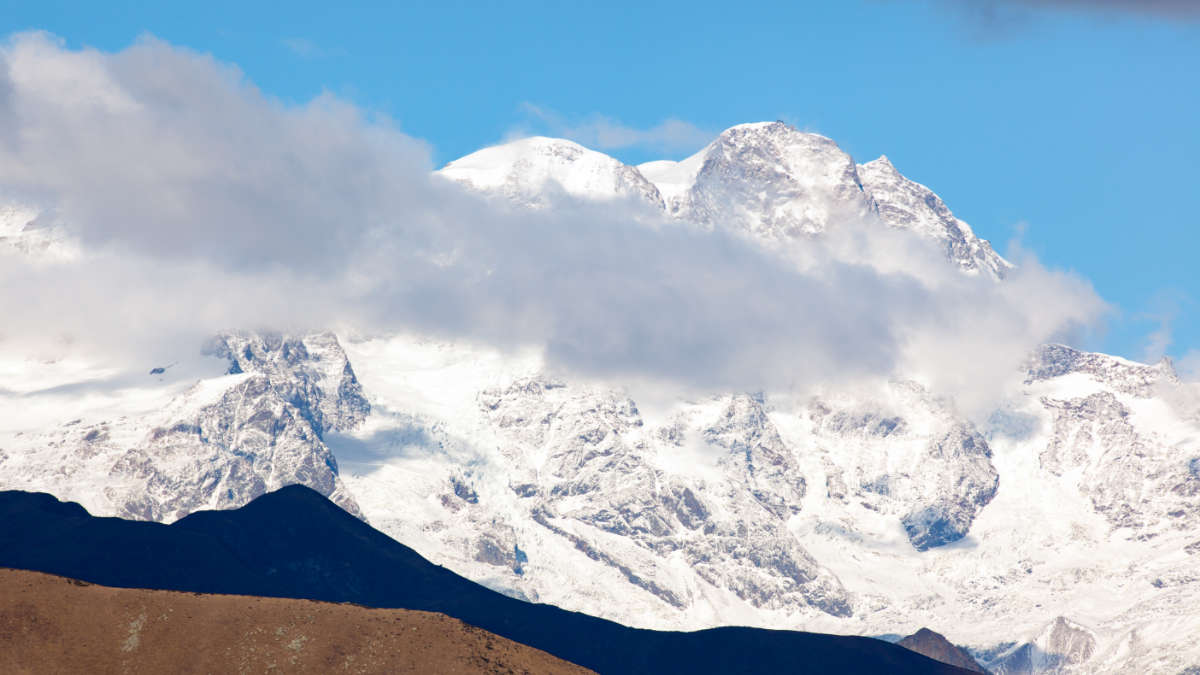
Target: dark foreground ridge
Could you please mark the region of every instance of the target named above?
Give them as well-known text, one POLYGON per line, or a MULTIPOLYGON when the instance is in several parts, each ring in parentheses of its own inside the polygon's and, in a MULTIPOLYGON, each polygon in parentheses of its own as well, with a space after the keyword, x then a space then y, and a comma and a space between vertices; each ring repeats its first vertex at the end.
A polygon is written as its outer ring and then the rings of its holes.
POLYGON ((0 492, 0 567, 34 570, 108 586, 307 599, 437 612, 602 673, 718 672, 723 673, 851 673, 932 674, 969 672, 928 658, 910 650, 874 638, 730 627, 693 632, 668 632, 637 629, 547 605, 527 603, 490 590, 427 561, 412 550, 368 526, 309 488, 293 485, 261 497, 237 510, 196 512, 170 525, 94 517, 78 504, 61 502, 48 494, 13 491, 0 492))

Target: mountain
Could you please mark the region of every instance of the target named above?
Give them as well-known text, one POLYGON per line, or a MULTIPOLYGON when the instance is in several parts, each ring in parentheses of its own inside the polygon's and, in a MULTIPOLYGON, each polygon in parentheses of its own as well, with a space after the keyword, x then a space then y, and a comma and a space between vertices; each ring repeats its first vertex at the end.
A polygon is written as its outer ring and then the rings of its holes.
POLYGON ((439 614, 401 610, 384 610, 299 600, 114 588, 32 572, 0 568, 0 671, 10 673, 47 672, 262 672, 280 668, 292 673, 368 672, 408 673, 453 672, 569 673, 592 672, 439 614))
MULTIPOLYGON (((47 491, 96 513, 170 522, 199 509, 236 507, 289 482, 307 484, 435 563, 502 593, 645 628, 686 630, 733 625, 870 635, 935 626, 992 671, 1029 664, 1033 672, 1176 672, 1200 664, 1200 619, 1193 610, 1200 597, 1200 387, 1177 378, 1169 362, 1150 365, 1058 345, 1041 346, 1014 376, 991 414, 967 417, 942 393, 905 379, 825 389, 800 397, 773 392, 740 392, 678 400, 634 384, 562 377, 538 355, 416 335, 224 335, 200 357, 193 345, 179 345, 178 364, 148 363, 136 373, 115 373, 76 359, 38 361, 0 354, 0 488, 47 491), (1087 639, 1046 637, 1059 618, 1087 639)), ((941 250, 959 272, 1005 284, 1010 266, 927 189, 899 174, 886 159, 858 165, 829 140, 775 122, 732 127, 690 159, 631 167, 568 142, 543 139, 483 151, 445 175, 524 208, 552 208, 572 200, 631 205, 699 227, 728 228, 766 246, 803 245, 861 217, 866 232, 911 231, 941 250)))
POLYGON ((961 671, 883 641, 866 638, 729 627, 690 633, 659 632, 633 629, 596 618, 512 599, 462 578, 421 558, 417 553, 373 529, 307 487, 291 486, 258 498, 237 510, 196 512, 170 525, 93 517, 77 504, 62 502, 44 493, 0 492, 0 566, 36 570, 111 586, 298 598, 438 612, 603 673, 646 672, 846 672, 949 673, 961 671))
POLYGON ((786 239, 826 231, 836 219, 861 218, 876 210, 873 200, 863 189, 854 161, 831 140, 816 134, 800 132, 781 122, 743 124, 726 130, 700 152, 678 163, 656 161, 639 167, 652 182, 663 184, 670 215, 709 227, 725 227, 735 224, 762 239, 786 239))
POLYGON ((901 646, 939 661, 953 665, 966 670, 983 673, 987 672, 964 650, 952 644, 941 634, 926 628, 922 628, 915 633, 905 637, 896 643, 901 646))

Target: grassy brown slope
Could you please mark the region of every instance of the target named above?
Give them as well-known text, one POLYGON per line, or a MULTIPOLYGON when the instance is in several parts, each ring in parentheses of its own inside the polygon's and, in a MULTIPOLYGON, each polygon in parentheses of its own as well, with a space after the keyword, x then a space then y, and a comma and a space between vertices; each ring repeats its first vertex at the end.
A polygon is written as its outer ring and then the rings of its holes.
POLYGON ((583 673, 592 672, 438 613, 404 610, 369 609, 358 606, 289 599, 202 594, 104 587, 35 572, 0 568, 0 673, 45 673, 190 672, 257 673, 272 670, 291 673, 583 673))

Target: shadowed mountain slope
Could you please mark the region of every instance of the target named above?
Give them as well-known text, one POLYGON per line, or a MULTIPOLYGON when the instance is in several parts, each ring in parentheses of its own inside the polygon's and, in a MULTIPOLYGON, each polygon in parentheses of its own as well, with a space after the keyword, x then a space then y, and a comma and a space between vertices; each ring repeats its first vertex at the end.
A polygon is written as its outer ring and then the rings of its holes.
POLYGON ((650 672, 959 673, 964 671, 883 641, 870 638, 731 627, 692 632, 665 632, 635 629, 581 614, 513 599, 462 578, 425 560, 412 550, 368 526, 309 488, 294 485, 261 497, 237 510, 197 512, 169 525, 92 517, 81 506, 38 493, 0 492, 0 566, 40 571, 110 586, 297 598, 437 612, 603 673, 650 672))

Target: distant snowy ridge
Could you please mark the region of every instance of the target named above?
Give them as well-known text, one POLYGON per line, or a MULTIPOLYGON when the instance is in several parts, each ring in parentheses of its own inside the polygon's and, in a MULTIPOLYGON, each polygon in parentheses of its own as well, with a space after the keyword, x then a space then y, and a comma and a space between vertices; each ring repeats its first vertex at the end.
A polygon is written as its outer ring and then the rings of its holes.
POLYGON ((729 227, 768 243, 821 234, 841 220, 875 217, 892 227, 913 232, 944 247, 946 256, 966 271, 1001 278, 1011 266, 948 209, 935 193, 901 175, 885 156, 859 166, 828 137, 800 131, 782 122, 764 122, 732 126, 699 152, 679 162, 662 160, 631 166, 567 140, 533 137, 486 148, 449 163, 439 173, 482 192, 500 195, 519 205, 541 207, 559 194, 588 201, 631 199, 663 210, 668 216, 708 228, 729 227))

